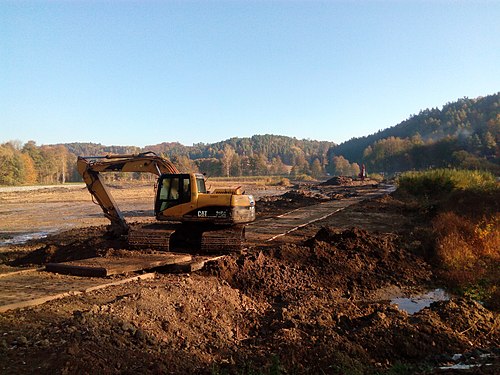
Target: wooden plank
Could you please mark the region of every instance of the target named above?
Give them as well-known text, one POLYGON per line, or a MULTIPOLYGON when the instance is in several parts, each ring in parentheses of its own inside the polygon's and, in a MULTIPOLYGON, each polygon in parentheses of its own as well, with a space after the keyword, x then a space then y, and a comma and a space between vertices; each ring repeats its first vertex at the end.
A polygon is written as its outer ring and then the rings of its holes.
POLYGON ((149 273, 141 275, 140 275, 121 280, 116 281, 114 282, 102 284, 90 287, 87 288, 82 291, 86 293, 101 289, 106 288, 110 286, 114 286, 124 284, 133 281, 135 281, 153 279, 156 277, 156 273, 149 273))
POLYGON ((65 297, 78 295, 100 289, 106 288, 106 287, 118 285, 134 281, 151 279, 155 277, 155 273, 148 273, 142 275, 136 276, 121 280, 97 285, 90 287, 83 288, 80 290, 75 290, 53 294, 27 300, 23 300, 16 302, 0 306, 0 313, 10 310, 29 307, 35 306, 57 299, 65 298, 65 297))
POLYGON ((6 305, 0 306, 0 313, 10 310, 22 308, 30 307, 42 304, 52 300, 63 298, 68 296, 82 294, 78 291, 74 292, 72 291, 70 292, 59 293, 54 295, 41 297, 29 300, 22 301, 6 305))
POLYGON ((168 253, 163 254, 148 254, 124 256, 99 257, 61 263, 50 263, 46 265, 46 270, 50 272, 80 276, 95 277, 103 277, 154 268, 173 264, 189 262, 192 258, 190 254, 168 253))
POLYGON ((104 277, 108 276, 106 268, 100 267, 91 267, 73 264, 69 264, 70 262, 65 263, 48 263, 45 268, 46 271, 61 274, 78 276, 95 277, 104 277))
POLYGON ((173 264, 165 266, 164 268, 167 272, 174 273, 188 273, 197 271, 203 268, 206 263, 220 259, 226 256, 224 255, 220 255, 218 256, 195 256, 191 261, 173 264))
POLYGON ((14 275, 18 275, 32 272, 36 272, 44 270, 44 268, 30 268, 28 269, 20 269, 13 271, 9 271, 1 273, 0 274, 0 278, 5 277, 9 277, 14 275))

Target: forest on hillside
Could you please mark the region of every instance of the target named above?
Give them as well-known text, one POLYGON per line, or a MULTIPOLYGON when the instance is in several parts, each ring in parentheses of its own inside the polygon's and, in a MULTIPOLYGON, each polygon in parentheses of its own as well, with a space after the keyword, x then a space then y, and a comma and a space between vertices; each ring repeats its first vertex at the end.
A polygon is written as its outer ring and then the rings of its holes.
POLYGON ((452 103, 448 103, 441 109, 426 109, 395 126, 361 138, 354 138, 329 150, 329 160, 335 156, 365 164, 369 170, 390 173, 408 170, 419 170, 440 167, 448 167, 489 170, 497 174, 500 174, 500 93, 488 96, 472 99, 464 98, 452 103))
MULTIPOLYGON (((128 154, 151 151, 170 159, 181 171, 202 172, 210 176, 257 176, 276 175, 299 179, 322 178, 328 175, 358 175, 361 164, 365 164, 369 173, 391 174, 408 170, 418 170, 439 167, 451 167, 488 170, 500 175, 500 93, 473 99, 464 98, 439 108, 426 109, 395 126, 364 137, 352 139, 339 145, 332 142, 299 139, 278 135, 256 135, 244 138, 237 137, 211 144, 200 143, 188 146, 175 142, 166 142, 141 148, 134 146, 109 146, 93 143, 74 143, 38 146, 33 140, 23 144, 17 140, 0 144, 0 185, 47 184, 82 181, 76 170, 76 156, 93 156, 109 154, 128 154)), ((134 174, 119 176, 123 178, 142 178, 143 176, 134 174)))
MULTIPOLYGON (((221 177, 250 176, 289 176, 300 179, 309 178, 320 178, 325 176, 328 163, 327 152, 335 143, 306 140, 299 140, 290 137, 269 135, 257 135, 250 138, 235 138, 212 144, 196 144, 192 146, 185 146, 175 142, 171 143, 166 142, 141 148, 133 146, 108 146, 92 143, 76 143, 38 146, 32 141, 25 143, 12 141, 0 145, 0 185, 37 184, 47 184, 82 181, 76 169, 76 156, 96 156, 110 154, 134 154, 147 151, 152 151, 169 159, 182 171, 205 173, 209 176, 221 177)), ((120 174, 118 178, 149 178, 138 174, 120 174)), ((358 173, 359 169, 353 172, 358 173)))

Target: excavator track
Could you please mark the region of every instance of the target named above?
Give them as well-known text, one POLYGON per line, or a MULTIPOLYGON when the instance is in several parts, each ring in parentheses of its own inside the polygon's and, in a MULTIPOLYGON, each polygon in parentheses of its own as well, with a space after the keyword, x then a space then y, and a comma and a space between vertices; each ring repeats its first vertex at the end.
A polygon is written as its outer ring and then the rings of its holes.
POLYGON ((239 252, 242 249, 245 238, 245 225, 238 225, 227 227, 215 226, 211 225, 202 227, 198 225, 195 226, 182 224, 167 224, 153 223, 155 224, 138 225, 129 229, 128 239, 128 243, 131 248, 148 249, 206 254, 239 252))
POLYGON ((140 226, 136 228, 130 228, 128 235, 128 244, 133 248, 149 248, 164 251, 169 251, 171 247, 171 238, 177 229, 173 228, 166 228, 156 224, 149 224, 151 225, 140 226))
POLYGON ((238 226, 227 227, 204 231, 201 240, 201 251, 204 253, 225 253, 238 252, 243 248, 243 244, 245 237, 245 225, 236 225, 238 226))

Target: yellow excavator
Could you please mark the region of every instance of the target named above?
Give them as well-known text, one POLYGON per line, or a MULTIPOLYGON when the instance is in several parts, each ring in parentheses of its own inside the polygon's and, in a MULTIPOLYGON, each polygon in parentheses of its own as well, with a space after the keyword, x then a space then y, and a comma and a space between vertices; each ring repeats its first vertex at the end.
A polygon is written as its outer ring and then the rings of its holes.
POLYGON ((94 156, 78 157, 77 168, 94 200, 102 209, 105 215, 111 222, 110 231, 117 236, 126 235, 130 246, 136 248, 148 248, 162 250, 180 249, 196 247, 203 253, 239 251, 242 247, 245 234, 245 224, 255 220, 255 201, 252 195, 244 195, 240 188, 206 190, 205 175, 197 173, 182 173, 168 160, 151 151, 138 154, 94 156), (151 173, 158 176, 155 191, 154 211, 157 223, 129 225, 114 200, 101 174, 104 172, 128 172, 151 173))

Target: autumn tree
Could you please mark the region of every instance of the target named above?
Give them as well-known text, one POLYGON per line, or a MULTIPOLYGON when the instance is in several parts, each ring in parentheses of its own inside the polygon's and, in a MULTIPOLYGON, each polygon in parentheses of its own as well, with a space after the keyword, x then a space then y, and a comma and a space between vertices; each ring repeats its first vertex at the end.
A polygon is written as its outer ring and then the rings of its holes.
POLYGON ((18 184, 23 183, 23 164, 21 154, 15 147, 13 143, 9 142, 0 145, 0 185, 14 185, 18 184))
POLYGON ((202 173, 204 173, 208 175, 209 176, 222 176, 222 164, 219 159, 213 158, 202 158, 204 159, 199 159, 195 160, 196 165, 198 166, 198 170, 202 173))
POLYGON ((241 158, 236 152, 232 159, 232 162, 230 168, 230 175, 233 176, 242 176, 242 169, 241 162, 241 158))
POLYGON ((342 156, 334 156, 332 162, 332 173, 335 175, 350 175, 351 171, 351 166, 348 160, 346 159, 342 156))
POLYGON ((249 157, 249 163, 251 174, 251 175, 258 176, 263 176, 268 175, 268 172, 267 159, 264 154, 260 153, 262 154, 255 154, 251 157, 249 157))
POLYGON ((356 163, 352 163, 351 166, 351 176, 355 176, 353 177, 359 176, 361 170, 360 166, 356 163))
POLYGON ((324 174, 325 174, 322 166, 318 158, 315 158, 311 166, 311 176, 317 179, 324 176, 324 174))
POLYGON ((288 174, 288 170, 285 164, 284 164, 279 156, 277 156, 271 160, 271 164, 269 172, 273 175, 284 175, 288 174))
POLYGON ((226 144, 223 151, 221 160, 223 172, 226 177, 230 177, 231 167, 236 153, 233 147, 229 145, 226 144))
POLYGON ((176 166, 179 171, 187 173, 191 173, 198 172, 198 167, 195 162, 196 161, 191 160, 187 155, 181 155, 170 158, 170 161, 176 166))
POLYGON ((23 166, 23 181, 22 183, 30 185, 37 183, 37 173, 33 159, 26 153, 21 153, 21 159, 23 166))

